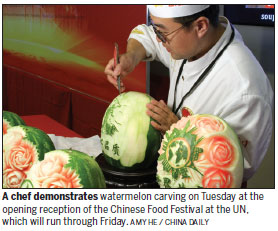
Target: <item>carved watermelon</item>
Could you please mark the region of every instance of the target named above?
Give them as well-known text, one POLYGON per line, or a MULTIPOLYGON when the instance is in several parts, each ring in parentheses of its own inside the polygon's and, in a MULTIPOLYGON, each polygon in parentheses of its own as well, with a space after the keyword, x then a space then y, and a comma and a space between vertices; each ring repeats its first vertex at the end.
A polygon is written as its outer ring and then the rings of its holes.
POLYGON ((15 113, 7 111, 3 111, 3 135, 7 133, 7 129, 14 126, 21 125, 26 125, 24 121, 22 120, 20 116, 19 116, 15 113))
POLYGON ((30 170, 31 166, 39 160, 43 160, 45 153, 55 149, 54 145, 48 135, 42 131, 36 128, 22 125, 18 125, 20 126, 15 126, 8 129, 6 134, 3 137, 3 183, 4 187, 11 188, 19 188, 21 184, 26 177, 27 172, 30 170))
POLYGON ((74 150, 55 150, 45 154, 45 157, 43 161, 40 161, 34 164, 28 173, 26 178, 21 187, 24 188, 104 188, 106 187, 103 173, 96 161, 88 155, 82 152, 74 150))
POLYGON ((114 99, 107 109, 103 119, 101 131, 101 140, 102 148, 106 161, 113 166, 121 169, 132 170, 142 168, 147 168, 153 164, 156 160, 158 155, 157 151, 159 150, 161 140, 160 133, 151 126, 151 119, 146 113, 147 109, 146 104, 150 102, 152 98, 149 95, 137 92, 126 92, 128 93, 123 93, 114 99))
POLYGON ((157 181, 160 187, 167 188, 238 188, 241 186, 243 174, 243 159, 240 144, 237 136, 230 126, 223 120, 215 116, 209 115, 192 115, 194 116, 184 117, 175 124, 171 126, 170 130, 166 132, 162 141, 159 155, 157 169, 157 181))

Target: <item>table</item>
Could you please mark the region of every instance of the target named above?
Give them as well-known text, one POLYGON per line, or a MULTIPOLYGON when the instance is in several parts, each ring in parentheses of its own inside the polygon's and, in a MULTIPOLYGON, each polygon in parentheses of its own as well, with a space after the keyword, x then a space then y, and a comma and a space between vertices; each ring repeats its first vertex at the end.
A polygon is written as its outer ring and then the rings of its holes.
POLYGON ((76 137, 83 138, 82 136, 66 127, 58 122, 51 118, 46 115, 30 115, 28 116, 21 116, 21 118, 25 121, 26 125, 38 128, 48 134, 53 134, 57 136, 72 137, 76 137))

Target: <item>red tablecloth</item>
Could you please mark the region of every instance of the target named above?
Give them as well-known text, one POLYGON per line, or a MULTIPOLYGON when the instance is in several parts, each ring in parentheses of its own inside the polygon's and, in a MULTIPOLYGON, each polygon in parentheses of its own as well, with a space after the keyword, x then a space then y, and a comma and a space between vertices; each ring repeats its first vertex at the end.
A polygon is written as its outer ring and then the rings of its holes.
POLYGON ((81 138, 83 137, 61 124, 49 117, 45 115, 31 115, 29 116, 21 116, 21 118, 25 121, 26 125, 38 128, 42 130, 48 134, 55 134, 56 136, 73 137, 77 137, 81 138))

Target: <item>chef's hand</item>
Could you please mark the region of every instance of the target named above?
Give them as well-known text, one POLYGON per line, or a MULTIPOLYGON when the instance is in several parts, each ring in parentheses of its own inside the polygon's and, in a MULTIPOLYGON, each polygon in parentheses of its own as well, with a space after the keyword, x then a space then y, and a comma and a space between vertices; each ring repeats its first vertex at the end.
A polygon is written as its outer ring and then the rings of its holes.
MULTIPOLYGON (((121 55, 119 60, 119 64, 117 64, 115 68, 114 63, 114 59, 112 58, 108 63, 106 67, 104 72, 107 76, 108 81, 118 89, 117 82, 117 78, 120 74, 121 78, 121 80, 127 75, 134 70, 135 66, 133 63, 132 57, 128 54, 126 53, 121 55)), ((125 87, 122 81, 121 82, 121 91, 122 93, 125 89, 125 87)))
MULTIPOLYGON (((104 72, 107 76, 108 81, 114 85, 117 89, 117 76, 121 75, 121 79, 123 78, 133 71, 136 66, 143 60, 146 58, 146 53, 145 49, 141 43, 134 39, 129 39, 128 41, 126 53, 120 55, 119 64, 117 64, 115 68, 114 65, 114 59, 111 59, 108 63, 106 67, 104 72)), ((125 88, 123 82, 121 82, 121 92, 125 90, 125 88)))
POLYGON ((179 119, 171 110, 166 104, 163 100, 157 101, 153 99, 148 105, 147 103, 147 115, 148 115, 156 121, 151 121, 151 125, 156 129, 160 131, 162 134, 166 134, 164 133, 171 128, 169 127, 174 123, 176 123, 179 119))

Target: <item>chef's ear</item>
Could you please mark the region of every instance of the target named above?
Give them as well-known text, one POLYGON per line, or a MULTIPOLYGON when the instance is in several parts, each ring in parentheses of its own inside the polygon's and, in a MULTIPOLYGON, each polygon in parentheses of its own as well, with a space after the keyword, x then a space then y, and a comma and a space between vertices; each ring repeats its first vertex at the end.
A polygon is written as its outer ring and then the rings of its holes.
POLYGON ((194 21, 195 27, 196 32, 198 37, 201 38, 206 34, 209 28, 209 19, 205 17, 199 17, 198 19, 194 21))

